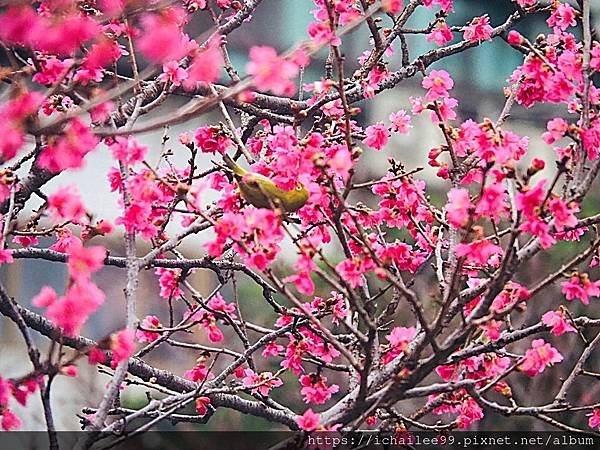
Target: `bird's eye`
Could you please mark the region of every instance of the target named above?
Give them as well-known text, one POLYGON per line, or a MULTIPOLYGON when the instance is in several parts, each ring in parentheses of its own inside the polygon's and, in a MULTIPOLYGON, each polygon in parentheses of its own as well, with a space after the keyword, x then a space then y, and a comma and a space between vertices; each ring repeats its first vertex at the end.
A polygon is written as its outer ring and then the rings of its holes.
POLYGON ((299 191, 301 191, 303 187, 302 186, 301 184, 297 184, 296 186, 296 190, 299 191))

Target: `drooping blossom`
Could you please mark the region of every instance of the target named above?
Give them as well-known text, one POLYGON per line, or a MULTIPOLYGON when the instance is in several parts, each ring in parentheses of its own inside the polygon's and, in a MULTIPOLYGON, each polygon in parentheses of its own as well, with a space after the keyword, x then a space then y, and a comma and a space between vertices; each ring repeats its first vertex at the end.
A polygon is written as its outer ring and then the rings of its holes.
POLYGON ((568 301, 572 301, 574 299, 580 299, 585 306, 589 305, 589 297, 600 297, 600 280, 595 281, 591 281, 587 273, 574 273, 568 281, 563 282, 561 285, 563 293, 568 301))
POLYGON ((554 335, 559 336, 565 333, 572 332, 576 332, 576 329, 572 325, 566 315, 562 308, 556 311, 549 311, 545 313, 542 317, 542 323, 547 326, 551 327, 551 330, 554 335))
POLYGON ((300 376, 300 383, 302 387, 301 392, 304 402, 306 403, 325 404, 331 397, 331 396, 339 391, 339 386, 335 384, 328 386, 327 383, 327 378, 316 374, 309 374, 300 376))
POLYGON ((519 366, 519 370, 531 377, 535 376, 543 372, 548 367, 563 360, 563 356, 553 347, 542 339, 537 339, 532 342, 532 349, 527 350, 523 361, 519 366))
POLYGON ((314 413, 312 409, 308 408, 303 415, 297 417, 296 422, 301 429, 305 431, 313 431, 317 429, 319 425, 320 421, 320 414, 314 413))

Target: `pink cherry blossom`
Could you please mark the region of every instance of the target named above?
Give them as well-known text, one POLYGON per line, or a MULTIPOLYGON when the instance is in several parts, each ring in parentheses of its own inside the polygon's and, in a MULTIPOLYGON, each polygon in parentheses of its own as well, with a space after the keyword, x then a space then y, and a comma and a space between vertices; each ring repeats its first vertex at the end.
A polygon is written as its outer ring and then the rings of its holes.
POLYGON ((207 380, 214 378, 213 374, 211 374, 205 364, 200 362, 195 366, 189 370, 184 373, 184 378, 197 383, 201 383, 207 380))
POLYGON ((446 218, 451 225, 456 228, 460 228, 464 226, 468 223, 470 215, 474 207, 470 199, 468 190, 464 189, 453 188, 448 193, 448 203, 446 206, 446 218))
POLYGON ((200 396, 202 397, 198 397, 195 401, 195 405, 196 411, 197 412, 199 416, 205 416, 208 412, 211 402, 210 398, 205 396, 200 396))
POLYGON ((532 348, 526 351, 524 360, 520 365, 518 369, 527 375, 533 377, 543 372, 548 367, 563 360, 563 356, 553 347, 542 339, 537 339, 532 342, 532 348))
POLYGON ((331 396, 339 391, 339 386, 335 384, 328 386, 326 385, 327 379, 328 378, 314 374, 309 374, 300 376, 300 384, 303 386, 301 392, 304 402, 306 403, 325 404, 331 397, 331 396))
POLYGON ((244 377, 242 382, 245 387, 250 388, 251 393, 259 393, 264 396, 268 396, 272 389, 283 385, 283 382, 278 378, 273 376, 272 372, 265 372, 258 374, 248 368, 244 370, 244 377))
POLYGON ((319 425, 320 421, 320 414, 314 413, 312 409, 309 408, 305 413, 297 418, 296 422, 301 429, 305 431, 313 431, 317 429, 319 425))
POLYGON ((550 27, 556 28, 562 31, 564 31, 568 28, 577 24, 576 17, 576 12, 573 7, 566 3, 561 2, 557 2, 555 7, 550 17, 548 18, 547 23, 550 27))
POLYGON ((390 333, 386 337, 386 338, 390 344, 391 348, 383 357, 383 363, 387 364, 401 354, 407 351, 409 343, 415 338, 417 331, 414 327, 394 327, 390 333))
POLYGON ((600 297, 600 280, 596 281, 591 281, 587 273, 574 273, 569 280, 562 283, 562 292, 568 301, 578 298, 585 306, 589 305, 589 297, 600 297))
POLYGON ((299 66, 291 60, 278 56, 276 50, 271 47, 263 46, 259 46, 250 48, 249 56, 250 60, 246 67, 247 72, 253 77, 253 82, 257 89, 263 91, 270 91, 276 95, 290 95, 295 92, 296 87, 292 79, 298 75, 299 70, 299 66))
POLYGON ((49 211, 57 223, 61 221, 70 221, 74 223, 79 223, 81 219, 85 214, 86 210, 81 200, 78 187, 74 185, 70 185, 59 189, 59 190, 48 196, 47 202, 49 211))
POLYGON ((78 242, 67 249, 68 261, 67 260, 70 276, 76 280, 88 280, 92 273, 97 271, 103 266, 106 255, 106 248, 99 246, 83 247, 82 243, 78 242))
POLYGON ((389 119, 391 123, 391 130, 400 134, 408 134, 413 126, 411 124, 411 117, 407 114, 405 110, 400 110, 390 114, 389 119))
POLYGON ((150 61, 154 63, 164 63, 182 58, 191 49, 189 39, 181 30, 182 22, 183 18, 179 12, 173 9, 161 14, 146 13, 142 16, 141 22, 143 30, 137 42, 137 47, 142 54, 150 61))
POLYGON ((136 332, 136 337, 138 341, 143 342, 149 343, 155 341, 161 337, 161 333, 154 332, 146 330, 162 328, 162 325, 157 317, 153 315, 148 315, 140 322, 140 327, 145 329, 138 329, 136 332))
POLYGON ((441 98, 448 97, 448 91, 452 89, 454 85, 454 82, 449 73, 444 70, 433 70, 422 80, 422 87, 428 90, 426 97, 430 102, 441 98))
POLYGON ((588 422, 588 426, 591 428, 600 428, 600 409, 596 407, 589 416, 588 422))
POLYGON ((163 73, 158 77, 159 81, 168 82, 176 86, 180 86, 188 77, 188 73, 185 69, 181 67, 177 61, 170 61, 166 63, 162 66, 163 73))
POLYGON ((129 359, 133 354, 135 350, 135 344, 134 340, 135 334, 134 330, 125 329, 116 333, 111 336, 110 347, 112 354, 111 367, 114 369, 121 362, 129 359))
POLYGON ((403 0, 382 0, 382 9, 387 13, 393 14, 397 14, 402 10, 403 6, 403 0))
POLYGON ((116 159, 127 165, 134 164, 143 161, 148 150, 146 146, 139 144, 136 139, 132 138, 117 137, 114 143, 109 146, 113 156, 116 159))
POLYGON ((442 46, 447 44, 451 42, 454 38, 453 34, 449 26, 443 20, 439 20, 436 25, 433 29, 427 36, 426 40, 429 42, 435 42, 438 46, 442 46))
POLYGON ((554 335, 559 336, 565 333, 572 332, 576 332, 576 330, 571 324, 562 309, 557 310, 559 311, 549 311, 545 313, 542 317, 542 323, 547 326, 551 327, 551 330, 554 335))
POLYGON ((377 150, 381 150, 388 143, 389 137, 389 131, 387 127, 381 122, 367 127, 365 131, 366 137, 363 141, 366 145, 377 150))
POLYGON ((489 23, 489 17, 486 15, 479 17, 475 17, 470 23, 464 30, 464 38, 469 41, 476 42, 491 40, 492 36, 493 29, 489 23))
POLYGON ((82 168, 85 155, 94 149, 98 143, 98 138, 93 134, 88 126, 78 119, 74 117, 70 122, 63 134, 57 138, 49 142, 40 155, 38 162, 39 166, 53 172, 58 172, 70 168, 82 168))

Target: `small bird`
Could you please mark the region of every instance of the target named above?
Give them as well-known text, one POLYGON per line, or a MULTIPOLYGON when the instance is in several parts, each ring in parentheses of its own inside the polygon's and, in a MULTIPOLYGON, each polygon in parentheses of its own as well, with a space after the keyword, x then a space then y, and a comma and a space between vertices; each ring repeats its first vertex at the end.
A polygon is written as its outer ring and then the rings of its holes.
POLYGON ((235 177, 242 195, 246 201, 256 207, 272 209, 275 207, 280 207, 286 212, 294 212, 300 209, 308 201, 309 193, 305 186, 301 183, 297 182, 295 188, 287 191, 280 188, 271 180, 263 175, 245 170, 241 167, 226 154, 223 159, 225 164, 233 173, 235 177))

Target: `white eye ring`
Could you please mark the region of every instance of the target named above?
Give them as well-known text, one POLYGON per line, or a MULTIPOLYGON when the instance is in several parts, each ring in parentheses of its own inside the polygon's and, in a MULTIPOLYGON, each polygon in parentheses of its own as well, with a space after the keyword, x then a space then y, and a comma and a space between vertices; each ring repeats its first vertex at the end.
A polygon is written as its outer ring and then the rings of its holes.
POLYGON ((298 191, 301 191, 302 189, 302 187, 299 183, 296 187, 297 192, 298 191))

